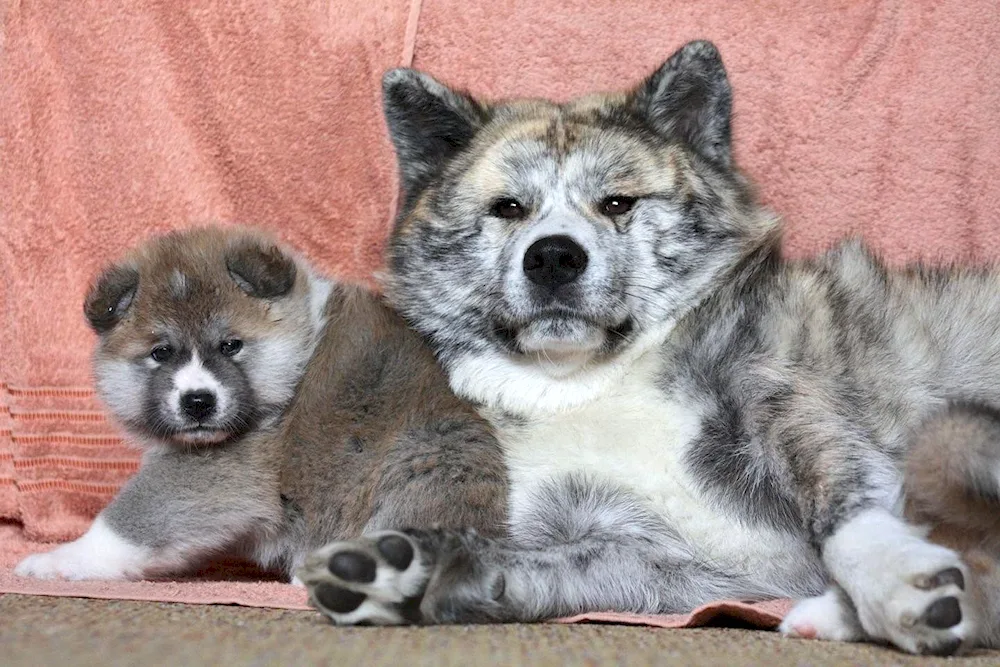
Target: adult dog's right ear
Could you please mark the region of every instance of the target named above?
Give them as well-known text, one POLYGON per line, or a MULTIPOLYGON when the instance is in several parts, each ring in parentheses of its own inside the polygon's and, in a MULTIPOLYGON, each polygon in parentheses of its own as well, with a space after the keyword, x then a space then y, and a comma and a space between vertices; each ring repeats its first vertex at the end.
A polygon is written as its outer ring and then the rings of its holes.
POLYGON ((92 285, 85 300, 84 313, 91 327, 99 334, 103 334, 114 328, 126 315, 133 301, 139 285, 139 273, 134 267, 117 265, 105 270, 92 285))

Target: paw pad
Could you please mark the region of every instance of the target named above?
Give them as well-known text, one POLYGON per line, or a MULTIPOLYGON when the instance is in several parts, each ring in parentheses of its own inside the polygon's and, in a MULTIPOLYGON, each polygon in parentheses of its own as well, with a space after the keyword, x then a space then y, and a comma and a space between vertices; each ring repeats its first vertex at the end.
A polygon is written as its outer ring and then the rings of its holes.
POLYGON ((364 602, 367 596, 363 593, 353 591, 328 583, 321 583, 313 589, 313 594, 318 602, 325 608, 335 613, 345 614, 354 611, 364 602))
POLYGON ((962 618, 962 613, 960 603, 956 597, 951 596, 939 599, 929 605, 922 616, 922 620, 924 624, 932 628, 939 629, 945 629, 953 627, 961 622, 962 618))
POLYGON ((367 555, 355 552, 348 551, 334 554, 329 560, 328 568, 332 574, 345 581, 359 583, 370 583, 375 580, 377 566, 375 561, 367 555))
POLYGON ((918 588, 924 590, 930 590, 952 584, 964 591, 965 587, 964 575, 960 569, 953 567, 941 571, 930 577, 921 577, 913 584, 918 588))
POLYGON ((420 545, 403 533, 386 531, 362 536, 354 540, 330 543, 309 555, 298 574, 308 591, 313 605, 337 624, 367 624, 384 625, 422 622, 421 604, 431 573, 431 566, 424 561, 420 545))
POLYGON ((397 535, 387 535, 378 540, 376 547, 387 563, 399 570, 406 570, 409 566, 414 556, 414 551, 412 546, 407 538, 397 535))

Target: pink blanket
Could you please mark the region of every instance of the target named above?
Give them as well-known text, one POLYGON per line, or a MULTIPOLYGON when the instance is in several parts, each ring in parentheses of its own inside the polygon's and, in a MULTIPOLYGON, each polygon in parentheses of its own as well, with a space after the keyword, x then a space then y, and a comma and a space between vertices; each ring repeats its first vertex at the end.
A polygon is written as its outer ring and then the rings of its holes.
MULTIPOLYGON (((215 220, 246 222, 271 228, 338 276, 366 281, 378 265, 395 200, 395 167, 380 114, 378 78, 385 68, 410 63, 481 95, 566 97, 584 91, 629 86, 689 38, 710 38, 720 46, 734 83, 736 157, 760 185, 762 197, 788 220, 787 249, 795 255, 816 251, 847 232, 860 233, 896 262, 920 256, 946 260, 997 257, 1000 222, 1000 50, 994 47, 1000 19, 993 0, 830 0, 812 3, 737 3, 721 0, 480 2, 451 0, 204 3, 144 0, 117 4, 47 0, 0 0, 0 403, 0 519, 10 520, 4 548, 33 548, 23 540, 66 540, 78 534, 136 468, 137 453, 125 445, 92 396, 87 359, 93 341, 80 313, 86 283, 99 266, 151 232, 215 220)), ((102 594, 170 598, 166 584, 141 584, 102 594)), ((210 599, 278 602, 285 593, 257 597, 203 593, 210 599)), ((25 590, 26 585, 3 573, 0 590, 25 590)))
MULTIPOLYGON (((20 558, 34 551, 52 547, 24 540, 17 526, 0 524, 0 592, 97 598, 160 601, 194 604, 235 604, 245 606, 306 610, 310 609, 304 589, 264 578, 251 567, 236 563, 220 563, 190 577, 175 581, 137 582, 80 582, 40 581, 16 577, 9 571, 20 558)), ((736 620, 764 629, 775 628, 790 606, 790 601, 779 600, 753 604, 737 601, 722 601, 705 605, 686 614, 645 616, 606 612, 587 613, 555 621, 562 623, 579 623, 584 622, 617 623, 667 628, 691 627, 736 620)))

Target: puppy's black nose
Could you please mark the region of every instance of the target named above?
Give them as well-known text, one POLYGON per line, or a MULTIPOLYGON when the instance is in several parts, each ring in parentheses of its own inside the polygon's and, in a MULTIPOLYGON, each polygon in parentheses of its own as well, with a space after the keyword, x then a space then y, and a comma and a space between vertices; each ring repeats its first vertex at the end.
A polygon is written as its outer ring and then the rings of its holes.
POLYGON ((569 236, 556 235, 539 238, 527 249, 523 261, 523 271, 530 281, 540 286, 553 289, 574 281, 586 270, 588 259, 586 251, 569 236))
POLYGON ((185 414, 197 421, 201 422, 211 415, 214 411, 216 407, 216 398, 213 393, 205 391, 196 391, 183 394, 180 399, 181 406, 185 414))

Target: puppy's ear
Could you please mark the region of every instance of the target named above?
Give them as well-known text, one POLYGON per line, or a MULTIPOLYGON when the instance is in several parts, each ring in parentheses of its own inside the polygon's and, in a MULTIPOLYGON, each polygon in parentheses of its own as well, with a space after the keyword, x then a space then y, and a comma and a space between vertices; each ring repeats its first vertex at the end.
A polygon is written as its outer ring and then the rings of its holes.
POLYGON ((110 331, 124 318, 132 303, 139 284, 139 273, 134 267, 118 265, 105 270, 91 287, 85 300, 84 309, 85 316, 93 329, 100 334, 110 331))
POLYGON ((731 163, 731 88, 720 54, 712 43, 705 41, 694 41, 683 46, 674 54, 645 82, 634 93, 635 104, 658 131, 681 140, 703 156, 727 168, 731 163))
POLYGON ((247 294, 256 298, 271 299, 283 296, 291 290, 295 282, 297 270, 294 260, 272 243, 258 239, 246 238, 236 242, 228 248, 225 258, 229 274, 241 289, 247 294))

